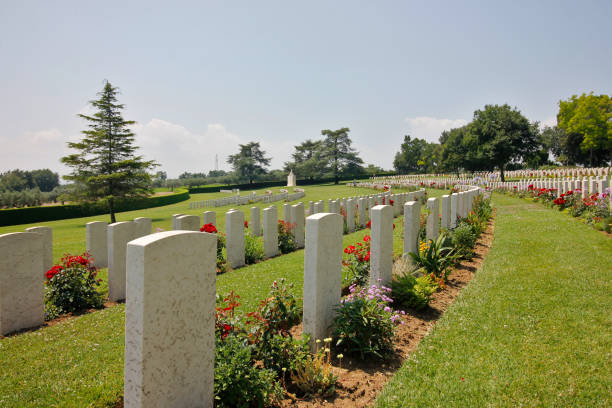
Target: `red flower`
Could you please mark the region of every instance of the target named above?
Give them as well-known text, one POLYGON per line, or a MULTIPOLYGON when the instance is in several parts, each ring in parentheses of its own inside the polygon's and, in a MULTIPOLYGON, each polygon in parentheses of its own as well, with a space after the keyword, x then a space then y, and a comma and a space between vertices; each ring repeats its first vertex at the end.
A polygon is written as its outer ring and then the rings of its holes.
POLYGON ((366 225, 367 228, 371 228, 371 219, 366 225))
POLYGON ((49 280, 51 279, 57 274, 63 270, 63 267, 59 265, 54 265, 52 268, 45 273, 45 277, 49 280))
POLYGON ((370 251, 368 251, 368 252, 364 259, 366 261, 364 262, 369 262, 370 260, 370 251))
POLYGON ((389 202, 392 207, 394 204, 394 200, 390 199, 389 198, 389 202))
POLYGON ((363 239, 365 241, 363 242, 367 242, 370 241, 371 237, 369 235, 365 235, 363 239))
POLYGON ((355 252, 355 246, 351 245, 350 245, 344 249, 344 252, 348 254, 351 254, 355 252))
POLYGON ((244 227, 247 228, 249 227, 249 225, 247 220, 245 220, 244 223, 244 227))
POLYGON ((216 228, 212 223, 207 223, 209 224, 204 224, 200 229, 201 232, 213 233, 217 233, 218 232, 216 228))

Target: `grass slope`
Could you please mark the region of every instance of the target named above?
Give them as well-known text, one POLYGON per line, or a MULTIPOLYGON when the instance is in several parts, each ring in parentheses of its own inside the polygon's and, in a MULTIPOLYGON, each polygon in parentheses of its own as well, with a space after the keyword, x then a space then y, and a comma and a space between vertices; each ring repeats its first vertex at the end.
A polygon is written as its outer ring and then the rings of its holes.
POLYGON ((612 383, 611 359, 612 341, 612 240, 562 213, 506 196, 494 195, 494 202, 498 210, 493 245, 481 269, 414 354, 396 374, 377 400, 376 407, 538 407, 568 406, 581 407, 611 407, 612 383))
MULTIPOLYGON (((124 319, 125 305, 121 304, 110 308, 73 318, 52 326, 6 338, 0 340, 0 407, 111 407, 123 393, 124 319)), ((217 292, 223 294, 233 290, 241 296, 242 311, 253 311, 260 300, 267 295, 273 280, 284 278, 294 284, 293 292, 301 298, 303 287, 303 264, 304 250, 271 259, 217 276, 217 292)), ((305 200, 314 200, 352 195, 346 186, 309 186, 305 200)), ((395 219, 396 228, 394 232, 394 254, 402 252, 402 217, 395 219)), ((345 246, 360 241, 369 230, 362 230, 343 237, 345 246)), ((169 216, 177 211, 177 204, 144 211, 142 216, 151 216, 150 211, 164 211, 159 213, 169 216)), ((78 228, 85 223, 84 219, 61 221, 67 229, 78 228)), ((429 196, 440 196, 448 192, 440 190, 428 190, 429 196)), ((65 246, 56 235, 55 245, 65 246)), ((106 274, 104 269, 100 276, 106 281, 106 274)), ((130 219, 139 215, 134 214, 122 219, 130 219)), ((363 194, 374 191, 363 189, 363 194)))

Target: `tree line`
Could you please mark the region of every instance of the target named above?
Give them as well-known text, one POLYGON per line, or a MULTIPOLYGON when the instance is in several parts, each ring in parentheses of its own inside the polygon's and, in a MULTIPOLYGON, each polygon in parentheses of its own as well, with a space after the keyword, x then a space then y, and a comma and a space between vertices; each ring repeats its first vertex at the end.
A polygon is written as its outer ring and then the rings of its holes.
POLYGON ((556 126, 541 129, 538 122, 531 122, 516 108, 512 108, 508 105, 486 105, 483 110, 475 110, 472 122, 464 126, 442 132, 438 143, 432 143, 406 135, 393 164, 396 171, 403 174, 416 173, 432 173, 499 170, 503 180, 505 171, 524 167, 535 168, 546 165, 553 165, 557 162, 566 165, 605 166, 612 162, 612 99, 607 95, 594 95, 590 93, 560 101, 556 126))

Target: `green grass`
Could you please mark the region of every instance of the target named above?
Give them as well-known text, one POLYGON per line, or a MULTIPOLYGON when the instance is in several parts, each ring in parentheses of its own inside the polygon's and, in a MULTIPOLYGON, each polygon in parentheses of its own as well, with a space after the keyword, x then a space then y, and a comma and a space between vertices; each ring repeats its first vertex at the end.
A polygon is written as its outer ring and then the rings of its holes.
POLYGON ((607 407, 612 406, 612 313, 612 240, 562 213, 523 200, 495 194, 494 202, 498 210, 493 245, 482 267, 438 323, 433 332, 422 341, 417 350, 395 375, 376 402, 376 407, 607 407))
MULTIPOLYGON (((121 304, 104 310, 73 318, 53 326, 5 338, 0 341, 0 407, 55 407, 105 407, 112 406, 123 393, 124 304, 121 304)), ((303 285, 303 249, 217 276, 217 293, 226 293, 233 290, 241 296, 242 311, 252 311, 268 293, 273 280, 285 278, 294 285, 293 292, 301 298, 303 285)), ((308 186, 305 201, 372 193, 374 191, 364 189, 353 192, 353 188, 329 185, 329 186, 308 186)), ((169 217, 176 212, 187 212, 185 203, 130 213, 129 218, 122 214, 120 219, 131 219, 138 216, 151 216, 152 211, 169 218, 160 222, 170 225, 169 217)), ((59 225, 58 229, 75 230, 86 223, 85 219, 44 223, 59 225)), ((402 249, 401 230, 402 217, 395 220, 397 227, 394 234, 394 253, 399 254, 402 249)), ((370 230, 362 230, 343 237, 345 247, 361 239, 370 230)), ((68 244, 62 243, 58 236, 63 237, 67 232, 63 230, 62 234, 55 234, 55 245, 61 248, 71 248, 79 244, 72 240, 68 244)), ((440 196, 446 192, 439 190, 429 190, 429 196, 440 196)), ((220 216, 226 209, 217 209, 218 220, 223 220, 220 216)), ((204 210, 199 209, 188 213, 198 214, 204 210)), ((104 269, 101 274, 105 282, 106 276, 104 269)), ((0 229, 0 233, 8 232, 7 228, 0 229)), ((84 250, 84 227, 82 242, 84 250)), ((20 226, 19 231, 27 226, 20 226)))

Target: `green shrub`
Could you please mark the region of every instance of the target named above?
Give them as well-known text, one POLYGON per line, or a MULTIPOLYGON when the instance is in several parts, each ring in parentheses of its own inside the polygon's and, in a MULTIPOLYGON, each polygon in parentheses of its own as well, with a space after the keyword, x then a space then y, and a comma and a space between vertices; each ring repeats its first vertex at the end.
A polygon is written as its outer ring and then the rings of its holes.
POLYGON ((85 253, 80 256, 75 256, 65 255, 62 259, 61 264, 54 265, 50 270, 45 273, 46 280, 45 303, 45 317, 48 321, 62 314, 76 312, 90 308, 101 308, 103 305, 103 297, 95 288, 100 285, 101 280, 96 279, 97 270, 93 265, 89 254, 85 253))
POLYGON ((293 373, 304 365, 309 354, 309 340, 308 336, 300 340, 296 339, 289 335, 275 334, 262 343, 257 352, 257 359, 262 361, 265 368, 274 370, 279 377, 285 375, 285 372, 293 373))
POLYGON ((245 262, 247 265, 255 263, 264 259, 264 251, 262 242, 256 237, 252 236, 249 234, 245 234, 245 262))
POLYGON ((294 285, 292 284, 286 285, 284 277, 278 281, 273 281, 269 296, 261 302, 258 309, 262 318, 266 320, 267 330, 277 332, 284 332, 301 321, 302 313, 302 309, 298 304, 297 300, 294 295, 290 292, 294 285))
POLYGON ((403 275, 395 276, 392 282, 392 297, 396 305, 400 305, 404 307, 409 307, 417 310, 421 310, 428 306, 432 296, 438 290, 438 285, 428 274, 417 278, 408 273, 403 275))
POLYGON ((458 255, 462 258, 467 259, 471 259, 474 254, 474 249, 477 239, 477 237, 470 225, 464 222, 460 222, 460 224, 452 231, 451 236, 452 242, 456 250, 458 255))
POLYGON ((296 250, 297 246, 294 239, 293 232, 295 225, 289 223, 282 220, 278 220, 278 242, 280 253, 284 254, 292 252, 296 250))
POLYGON ((252 354, 252 348, 241 339, 233 335, 229 335, 224 339, 216 338, 214 381, 215 407, 265 407, 276 403, 282 396, 282 389, 276 380, 276 375, 273 370, 256 367, 252 354))
POLYGON ((476 215, 479 220, 484 222, 488 221, 491 217, 493 212, 493 208, 491 204, 491 198, 486 198, 482 195, 477 195, 474 199, 472 207, 472 212, 476 215))
POLYGON ((340 305, 336 308, 337 314, 332 325, 333 329, 333 337, 336 341, 336 346, 349 353, 359 354, 362 359, 368 356, 376 356, 380 358, 388 357, 393 351, 392 341, 394 334, 394 325, 400 321, 400 316, 391 309, 388 304, 393 301, 388 296, 391 289, 374 285, 367 289, 361 289, 358 293, 356 285, 352 285, 348 296, 342 300, 340 305))

